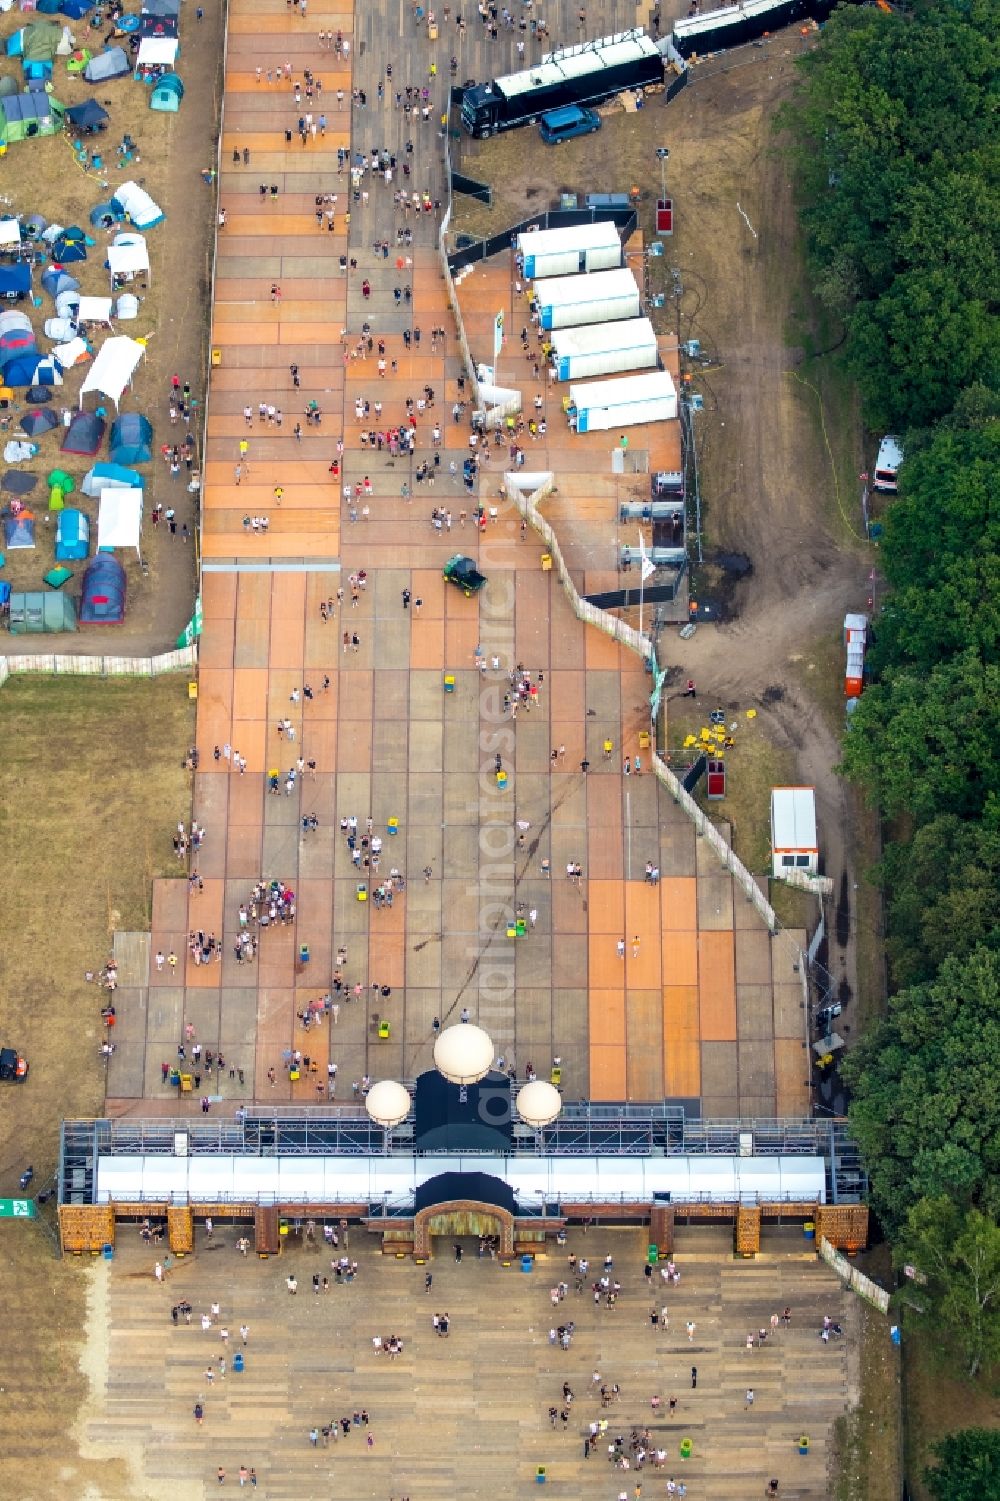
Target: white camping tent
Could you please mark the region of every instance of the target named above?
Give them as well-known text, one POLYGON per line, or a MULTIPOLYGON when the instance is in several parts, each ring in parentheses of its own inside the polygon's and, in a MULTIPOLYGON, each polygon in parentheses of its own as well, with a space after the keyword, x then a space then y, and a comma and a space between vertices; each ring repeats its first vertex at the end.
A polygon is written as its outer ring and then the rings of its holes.
POLYGON ((84 360, 89 358, 89 351, 86 342, 80 337, 75 337, 64 343, 59 344, 53 349, 52 354, 64 370, 68 369, 84 360))
POLYGON ((77 316, 79 322, 96 322, 110 324, 112 315, 112 301, 111 297, 79 296, 79 308, 77 316))
POLYGON ((132 293, 122 293, 117 299, 115 309, 118 320, 132 320, 138 317, 139 305, 138 299, 132 293))
POLYGON ((91 391, 95 391, 110 398, 117 405, 144 353, 144 346, 127 336, 121 335, 108 338, 98 353, 81 387, 80 404, 82 409, 84 395, 91 391))
POLYGON ((9 218, 0 220, 0 247, 5 250, 19 247, 21 240, 20 224, 18 220, 9 218))
POLYGON ((144 238, 136 235, 122 235, 108 248, 108 261, 112 287, 114 287, 114 278, 119 275, 128 276, 144 272, 148 274, 150 269, 148 248, 144 238))
POLYGON ((151 227, 162 222, 164 216, 162 211, 148 193, 135 182, 131 180, 120 185, 114 192, 113 201, 119 205, 132 223, 140 229, 151 227))
POLYGON ((174 38, 145 37, 141 40, 137 58, 138 65, 166 67, 172 69, 179 49, 179 41, 174 38))
POLYGON ((98 521, 98 548, 133 548, 140 556, 143 501, 142 491, 138 489, 111 488, 102 490, 100 497, 98 521))

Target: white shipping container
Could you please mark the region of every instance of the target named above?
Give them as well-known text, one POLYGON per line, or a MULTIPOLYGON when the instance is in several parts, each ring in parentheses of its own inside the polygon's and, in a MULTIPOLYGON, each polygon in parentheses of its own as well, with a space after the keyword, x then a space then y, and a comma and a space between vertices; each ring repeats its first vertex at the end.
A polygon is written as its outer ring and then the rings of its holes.
POLYGON ((632 370, 655 368, 659 359, 655 332, 648 317, 555 330, 551 339, 559 381, 574 380, 632 370))
POLYGON ((524 257, 524 276, 529 279, 572 274, 620 267, 622 257, 621 241, 616 227, 611 220, 554 229, 522 232, 518 238, 518 247, 524 257))
POLYGON ((578 433, 624 428, 629 426, 677 418, 677 395, 669 372, 661 371, 656 373, 627 377, 618 380, 570 386, 571 412, 575 413, 575 426, 578 433))
POLYGON ((534 289, 542 328, 546 330, 583 324, 602 323, 637 317, 640 311, 640 294, 634 275, 627 267, 588 274, 536 281, 534 289))

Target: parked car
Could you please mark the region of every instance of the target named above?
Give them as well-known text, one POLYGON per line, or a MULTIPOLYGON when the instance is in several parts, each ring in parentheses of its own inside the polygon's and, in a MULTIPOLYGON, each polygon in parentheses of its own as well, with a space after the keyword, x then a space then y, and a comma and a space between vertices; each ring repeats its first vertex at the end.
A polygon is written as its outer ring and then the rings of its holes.
POLYGON ((595 110, 570 105, 542 114, 538 128, 542 139, 546 144, 558 144, 571 138, 596 132, 601 126, 601 118, 595 110))

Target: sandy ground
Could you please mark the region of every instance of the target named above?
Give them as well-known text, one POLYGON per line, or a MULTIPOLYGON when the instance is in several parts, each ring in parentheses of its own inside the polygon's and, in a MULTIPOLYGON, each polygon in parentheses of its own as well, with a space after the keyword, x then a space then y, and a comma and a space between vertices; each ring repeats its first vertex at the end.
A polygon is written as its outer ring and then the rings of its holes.
MULTIPOLYGON (((81 225, 97 241, 84 264, 72 267, 84 294, 108 295, 103 251, 111 236, 89 225, 89 212, 124 180, 137 180, 165 210, 167 220, 147 233, 152 272, 147 284, 134 288, 142 298, 139 319, 117 326, 116 332, 149 338, 148 351, 121 409, 144 412, 154 424, 154 447, 183 439, 185 428, 170 426, 168 393, 171 374, 189 381, 200 404, 204 396, 209 330, 207 315, 215 193, 201 181, 200 168, 213 164, 221 82, 222 7, 206 6, 205 20, 196 27, 193 6, 182 27, 182 70, 187 94, 177 115, 150 112, 147 89, 129 77, 93 88, 81 79, 68 77, 61 59, 56 60, 53 94, 67 107, 92 97, 111 114, 107 131, 88 142, 103 153, 103 171, 86 173, 77 163, 66 135, 12 145, 4 161, 4 212, 43 212, 50 221, 81 225), (126 130, 137 141, 141 160, 119 167, 115 149, 126 130)), ((193 533, 198 503, 182 481, 171 481, 165 464, 155 456, 146 469, 145 575, 136 560, 127 560, 128 614, 124 628, 86 630, 62 637, 2 637, 0 649, 11 656, 48 651, 142 655, 171 649, 191 614, 194 591, 194 546, 150 526, 147 515, 157 501, 175 506, 179 523, 187 522, 193 533)), ((8 555, 3 577, 16 589, 41 587, 40 576, 51 566, 55 523, 49 521, 47 488, 41 483, 30 500, 39 522, 37 549, 8 555)), ((37 459, 24 466, 44 477, 55 467, 64 467, 78 483, 93 460, 58 454, 59 431, 44 435, 37 459)), ((55 404, 75 408, 85 367, 76 367, 55 395, 55 404)), ((83 20, 72 27, 78 44, 100 51, 103 37, 83 20)), ((36 330, 53 314, 52 300, 35 285, 42 305, 31 312, 36 330)), ((0 39, 5 39, 24 19, 16 9, 0 18, 0 39)), ((75 493, 70 500, 96 519, 97 503, 75 493)), ((200 445, 202 408, 198 405, 192 430, 200 445)), ((19 390, 13 416, 28 409, 19 390)), ((77 579, 66 587, 78 593, 82 565, 76 564, 77 579)), ((93 342, 99 347, 104 335, 98 328, 93 342)), ((49 349, 49 341, 41 337, 38 348, 49 349)), ((108 459, 106 442, 97 459, 108 459)))

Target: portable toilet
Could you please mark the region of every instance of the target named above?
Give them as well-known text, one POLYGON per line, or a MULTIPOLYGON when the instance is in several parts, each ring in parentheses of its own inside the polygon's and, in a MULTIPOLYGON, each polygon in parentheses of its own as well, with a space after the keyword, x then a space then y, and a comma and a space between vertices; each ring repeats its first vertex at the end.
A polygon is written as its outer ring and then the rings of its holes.
POLYGON ((814 787, 785 786, 772 788, 771 806, 772 876, 779 877, 786 875, 792 870, 802 870, 814 874, 818 872, 818 851, 814 787))

